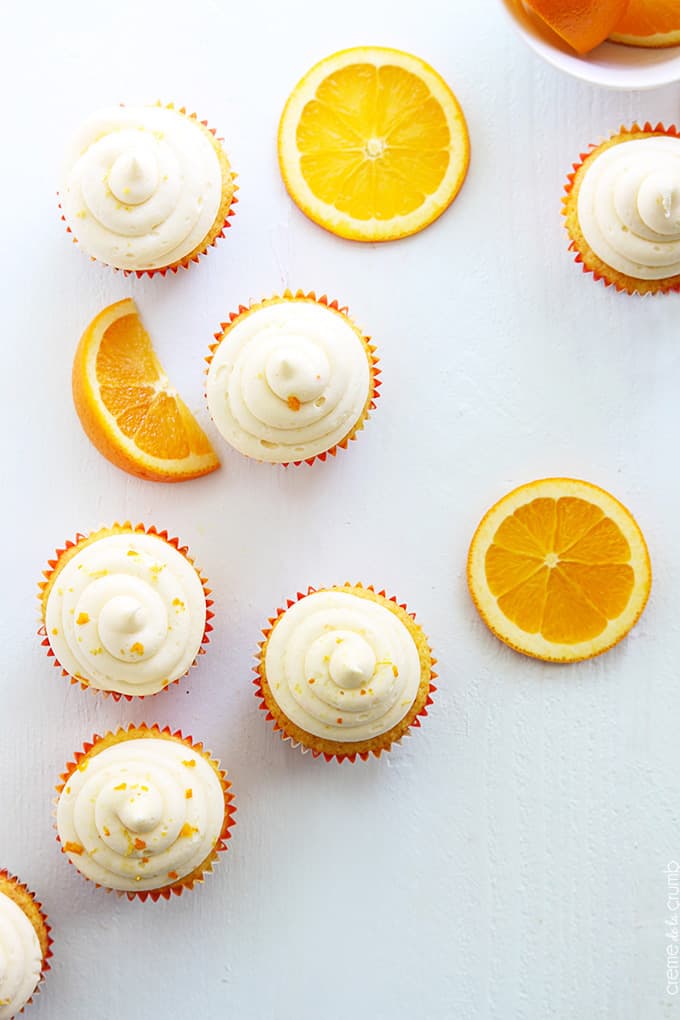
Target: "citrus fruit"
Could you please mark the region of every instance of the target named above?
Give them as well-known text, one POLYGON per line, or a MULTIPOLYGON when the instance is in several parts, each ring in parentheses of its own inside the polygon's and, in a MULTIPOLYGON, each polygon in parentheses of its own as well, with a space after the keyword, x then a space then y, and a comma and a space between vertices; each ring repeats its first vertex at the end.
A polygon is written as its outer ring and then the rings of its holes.
POLYGON ((593 49, 607 38, 623 15, 627 5, 627 0, 525 0, 525 5, 579 54, 584 54, 593 49))
POLYGON ((73 365, 72 382, 74 403, 83 428, 95 447, 116 466, 138 477, 156 481, 184 481, 201 476, 217 469, 219 461, 208 439, 173 387, 160 364, 132 299, 125 299, 102 310, 88 326, 79 342, 73 365))
POLYGON ((299 82, 286 103, 279 126, 278 153, 282 177, 294 202, 315 222, 339 236, 361 241, 383 241, 408 236, 426 227, 452 203, 464 180, 469 162, 469 139, 464 116, 458 101, 442 77, 421 59, 399 50, 380 47, 358 47, 336 53, 317 64, 299 82))
POLYGON ((487 513, 475 532, 469 551, 467 573, 471 595, 482 618, 495 635, 520 653, 549 661, 572 662, 600 654, 621 640, 635 624, 646 604, 651 586, 651 567, 644 537, 629 511, 611 495, 591 483, 565 478, 550 478, 523 485, 502 498, 487 513))
POLYGON ((680 0, 630 0, 624 13, 609 38, 613 41, 635 46, 650 47, 664 47, 680 45, 680 0))

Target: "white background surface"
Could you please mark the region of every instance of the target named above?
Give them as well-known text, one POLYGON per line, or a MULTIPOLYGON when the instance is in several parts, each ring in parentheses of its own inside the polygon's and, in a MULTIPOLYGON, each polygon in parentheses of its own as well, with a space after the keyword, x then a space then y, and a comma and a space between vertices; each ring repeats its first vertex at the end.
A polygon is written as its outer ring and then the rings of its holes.
POLYGON ((37 1020, 158 1020, 169 1017, 252 1020, 547 1020, 652 1020, 680 1016, 680 998, 665 995, 666 864, 680 855, 677 797, 679 594, 677 427, 679 295, 643 301, 618 295, 584 277, 568 256, 559 211, 564 176, 581 149, 637 117, 678 121, 678 90, 614 95, 571 81, 539 62, 511 32, 498 2, 343 0, 343 4, 120 1, 110 4, 14 4, 3 25, 2 270, 3 555, 2 672, 0 676, 0 863, 20 874, 43 898, 55 927, 55 967, 29 1015, 37 1020), (384 371, 383 399, 351 452, 312 469, 286 470, 251 463, 220 445, 224 467, 207 479, 170 488, 129 478, 102 459, 82 434, 70 397, 71 358, 80 333, 102 306, 133 294, 164 364, 217 443, 203 405, 203 357, 218 321, 239 304, 288 286, 310 288, 341 298, 379 345, 384 371), (429 61, 452 83, 468 118, 473 154, 468 181, 448 214, 415 238, 382 247, 340 241, 307 221, 286 197, 275 162, 275 130, 286 94, 312 62, 337 49, 366 42, 406 47, 429 61), (604 485, 633 510, 648 539, 655 572, 653 595, 640 625, 620 647, 592 662, 560 668, 523 659, 496 641, 478 619, 467 594, 463 568, 469 539, 484 509, 517 483, 552 474, 570 474, 604 485), (304 757, 274 736, 255 705, 250 670, 259 628, 281 600, 303 586, 349 579, 387 586, 417 612, 441 661, 440 693, 424 727, 384 760, 341 767, 304 757), (52 789, 63 764, 91 733, 141 719, 179 726, 206 742, 230 770, 238 800, 238 825, 215 875, 193 894, 157 905, 122 902, 86 884, 59 854, 51 824, 52 789), (233 230, 202 264, 172 278, 137 281, 90 263, 65 236, 54 199, 64 141, 81 117, 102 104, 158 98, 194 108, 222 132, 242 186, 233 230), (209 650, 190 681, 138 706, 101 700, 61 681, 36 640, 36 581, 55 545, 76 532, 128 517, 168 528, 187 542, 214 587, 218 617, 209 650))

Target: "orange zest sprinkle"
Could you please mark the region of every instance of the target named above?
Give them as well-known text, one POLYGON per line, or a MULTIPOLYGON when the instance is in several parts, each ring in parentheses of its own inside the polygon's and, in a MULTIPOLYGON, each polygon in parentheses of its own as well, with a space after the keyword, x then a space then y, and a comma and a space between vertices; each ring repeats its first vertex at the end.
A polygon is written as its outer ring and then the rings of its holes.
POLYGON ((150 858, 148 857, 142 857, 140 863, 143 865, 145 865, 149 863, 150 858))
POLYGON ((366 689, 361 689, 360 691, 360 695, 364 697, 367 693, 366 689))
POLYGON ((116 791, 123 791, 127 789, 127 783, 124 782, 113 788, 116 791))
POLYGON ((188 799, 192 799, 193 795, 193 791, 191 788, 187 788, 185 792, 185 798, 188 799))
POLYGON ((296 396, 292 395, 287 398, 287 403, 290 409, 296 412, 300 410, 301 404, 300 399, 296 396))
POLYGON ((84 625, 90 622, 90 616, 85 612, 80 612, 76 620, 76 625, 84 625))
POLYGON ((67 841, 64 845, 64 852, 74 854, 79 856, 84 853, 84 847, 80 844, 76 842, 67 841))
POLYGON ((133 556, 137 556, 139 555, 137 551, 131 549, 127 551, 127 556, 131 557, 133 556))
POLYGON ((110 837, 111 833, 108 827, 107 826, 103 826, 103 832, 104 836, 109 837, 110 837))
POLYGON ((339 716, 336 720, 337 724, 341 724, 343 723, 343 719, 340 717, 339 716))
POLYGON ((136 642, 131 645, 130 650, 131 653, 136 654, 140 656, 144 654, 144 645, 139 642, 136 642))
POLYGON ((180 836, 189 838, 198 832, 198 828, 191 826, 187 821, 183 826, 180 832, 180 836))
POLYGON ((399 672, 397 666, 393 664, 392 667, 392 671, 395 678, 397 678, 399 674, 399 672))
POLYGON ((137 850, 145 849, 147 845, 145 841, 139 838, 135 838, 134 845, 137 850))
POLYGON ((172 871, 168 872, 168 877, 171 879, 175 880, 179 877, 177 872, 175 871, 172 871))
POLYGON ((182 763, 185 767, 192 768, 196 766, 196 761, 194 760, 183 760, 182 763))
POLYGON ((309 684, 314 684, 315 682, 315 678, 310 678, 308 681, 309 684))

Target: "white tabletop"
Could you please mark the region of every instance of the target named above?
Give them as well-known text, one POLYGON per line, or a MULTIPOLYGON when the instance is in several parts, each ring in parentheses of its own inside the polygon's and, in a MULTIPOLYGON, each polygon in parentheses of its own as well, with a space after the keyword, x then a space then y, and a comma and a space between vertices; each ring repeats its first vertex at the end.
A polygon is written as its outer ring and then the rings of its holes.
POLYGON ((584 147, 637 118, 678 122, 678 90, 611 94, 568 79, 538 61, 512 32, 497 0, 400 0, 192 2, 66 0, 15 5, 3 28, 3 234, 1 387, 4 445, 3 667, 0 677, 0 864, 18 873, 42 896, 55 929, 54 969, 29 1015, 36 1020, 160 1020, 183 1016, 214 1020, 548 1020, 653 1020, 680 1016, 680 998, 666 993, 666 864, 679 857, 677 783, 680 542, 678 536, 677 412, 680 296, 635 300, 596 284, 571 262, 558 209, 566 172, 584 147), (473 146, 469 177, 452 209, 421 235, 386 246, 345 243, 310 223, 286 197, 275 159, 275 132, 284 99, 307 67, 333 50, 368 42, 402 47, 427 59, 448 79, 465 109, 473 146), (655 572, 654 592, 640 625, 618 648, 591 662, 560 668, 525 659, 496 641, 478 618, 465 588, 465 556, 473 529, 489 504, 521 482, 556 473, 589 479, 611 491, 633 510, 648 539, 655 572), (300 588, 350 579, 385 586, 415 609, 441 661, 440 691, 423 728, 381 761, 340 766, 313 759, 279 741, 256 708, 250 672, 259 629, 274 608, 300 588), (230 849, 205 887, 170 903, 130 903, 104 894, 81 879, 60 855, 52 827, 52 791, 63 764, 91 733, 140 719, 179 726, 205 742, 230 770, 239 808, 230 849), (136 280, 91 263, 67 240, 54 198, 65 139, 82 117, 103 104, 159 98, 194 108, 223 134, 242 188, 233 229, 201 265, 166 279, 136 280), (103 700, 61 681, 37 640, 36 579, 56 544, 77 532, 127 517, 167 528, 187 543, 213 584, 218 615, 209 650, 190 680, 140 705, 103 700), (220 443, 203 407, 203 358, 217 323, 239 304, 287 287, 313 289, 344 301, 379 346, 384 370, 383 398, 372 420, 350 452, 312 468, 282 469, 246 461, 220 443), (104 461, 83 435, 70 399, 71 360, 79 334, 103 305, 133 294, 163 362, 223 455, 223 469, 203 480, 172 487, 138 481, 104 461))

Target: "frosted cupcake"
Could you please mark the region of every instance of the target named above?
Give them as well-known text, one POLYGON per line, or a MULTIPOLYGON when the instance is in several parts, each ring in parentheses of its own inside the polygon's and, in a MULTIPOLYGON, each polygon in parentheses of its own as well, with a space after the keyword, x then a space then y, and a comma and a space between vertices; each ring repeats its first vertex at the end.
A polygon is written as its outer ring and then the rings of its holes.
POLYGON ((356 438, 376 400, 380 383, 374 347, 339 304, 311 294, 285 292, 282 297, 275 297, 238 310, 216 335, 208 360, 206 396, 211 417, 223 438, 240 453, 259 461, 282 464, 321 461, 356 438))
POLYGON ((126 524, 102 529, 86 537, 81 535, 57 552, 40 585, 43 645, 73 683, 120 698, 153 695, 178 680, 194 665, 212 628, 209 591, 185 548, 165 533, 126 524))
POLYGON ((661 293, 680 289, 680 139, 675 128, 646 124, 642 129, 636 124, 582 155, 568 179, 563 211, 572 249, 585 271, 629 294, 661 293))
POLYGON ((219 852, 226 849, 235 810, 225 772, 203 747, 180 733, 143 725, 93 738, 67 767, 59 785, 56 813, 58 837, 62 851, 83 877, 106 889, 133 898, 167 898, 199 883, 210 872, 219 852))
POLYGON ((112 267, 138 273, 187 267, 222 236, 233 213, 235 178, 224 148, 206 124, 184 110, 158 104, 154 106, 120 106, 104 109, 90 116, 78 130, 67 156, 60 199, 63 216, 76 241, 86 254, 112 267))
POLYGON ((370 587, 348 585, 308 591, 272 617, 259 649, 255 683, 262 708, 284 738, 327 759, 367 759, 370 753, 379 756, 419 723, 432 699, 435 660, 425 635, 405 606, 370 587))
POLYGON ((35 897, 18 879, 5 870, 0 869, 0 1020, 12 1020, 29 1004, 36 993, 45 973, 49 968, 52 941, 47 919, 35 897))

